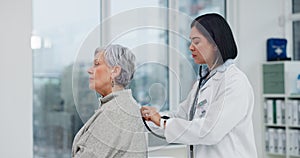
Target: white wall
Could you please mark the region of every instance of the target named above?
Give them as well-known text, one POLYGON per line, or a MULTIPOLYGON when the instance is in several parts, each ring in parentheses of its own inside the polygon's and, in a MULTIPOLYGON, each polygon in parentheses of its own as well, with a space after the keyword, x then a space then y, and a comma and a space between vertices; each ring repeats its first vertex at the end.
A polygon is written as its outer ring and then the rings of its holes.
POLYGON ((0 68, 1 72, 0 87, 0 126, 1 130, 0 139, 0 149, 1 157, 6 158, 32 158, 32 89, 32 58, 30 45, 31 25, 31 0, 0 0, 0 18, 1 22, 0 27, 0 68))
MULTIPOLYGON (((1 157, 18 158, 16 157, 28 158, 32 158, 32 77, 32 59, 30 45, 31 21, 31 0, 0 0, 0 18, 1 22, 0 29, 0 68, 1 72, 0 93, 0 121, 1 125, 0 144, 0 149, 1 157)), ((278 18, 283 12, 283 4, 284 0, 254 0, 248 1, 232 0, 228 0, 230 4, 232 3, 235 5, 229 6, 230 11, 229 18, 232 23, 236 36, 239 49, 238 65, 247 75, 254 88, 256 100, 256 106, 254 110, 254 121, 257 147, 260 158, 264 157, 263 154, 262 133, 263 129, 261 107, 261 73, 260 63, 264 62, 266 58, 266 39, 269 37, 284 37, 284 28, 278 25, 278 18)))
POLYGON ((264 138, 262 134, 264 126, 263 127, 262 108, 262 84, 261 63, 266 61, 266 42, 267 38, 274 37, 285 37, 285 28, 279 25, 279 17, 284 14, 284 0, 236 0, 236 8, 234 8, 238 14, 234 14, 235 23, 236 29, 235 27, 237 41, 239 50, 238 62, 238 66, 245 72, 254 88, 255 96, 255 106, 253 114, 254 126, 257 147, 259 158, 264 158, 264 148, 263 142, 264 138))

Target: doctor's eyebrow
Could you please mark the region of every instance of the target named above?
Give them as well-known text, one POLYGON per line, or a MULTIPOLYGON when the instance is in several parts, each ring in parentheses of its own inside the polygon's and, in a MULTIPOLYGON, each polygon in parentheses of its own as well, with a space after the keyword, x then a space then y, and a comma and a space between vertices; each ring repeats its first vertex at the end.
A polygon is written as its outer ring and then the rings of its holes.
POLYGON ((191 40, 198 39, 200 39, 200 37, 190 37, 191 40))

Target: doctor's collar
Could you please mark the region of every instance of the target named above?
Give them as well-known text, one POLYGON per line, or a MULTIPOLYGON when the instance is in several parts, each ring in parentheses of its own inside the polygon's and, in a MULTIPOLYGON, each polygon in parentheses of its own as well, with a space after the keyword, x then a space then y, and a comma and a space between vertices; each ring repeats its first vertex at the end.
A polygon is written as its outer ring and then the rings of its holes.
POLYGON ((211 71, 223 72, 231 65, 234 63, 233 59, 229 59, 225 61, 226 62, 216 68, 211 71))
MULTIPOLYGON (((207 76, 209 77, 211 76, 217 72, 224 72, 230 65, 234 64, 234 60, 233 59, 229 59, 225 61, 226 62, 222 64, 215 68, 210 71, 209 70, 209 69, 207 65, 203 65, 204 67, 202 71, 202 76, 203 76, 208 73, 208 70, 210 74, 207 76)), ((200 77, 201 76, 198 76, 198 80, 200 77)))
POLYGON ((228 67, 234 63, 235 62, 231 59, 229 59, 225 61, 226 62, 212 70, 211 71, 212 74, 216 72, 224 72, 228 67))

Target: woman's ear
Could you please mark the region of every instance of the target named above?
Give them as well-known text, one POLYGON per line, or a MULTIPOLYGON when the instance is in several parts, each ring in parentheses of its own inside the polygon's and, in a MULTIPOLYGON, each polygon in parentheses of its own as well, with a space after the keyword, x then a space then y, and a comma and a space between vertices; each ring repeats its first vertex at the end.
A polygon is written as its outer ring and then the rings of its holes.
POLYGON ((119 66, 114 66, 112 69, 111 75, 112 79, 113 79, 120 75, 121 71, 121 67, 119 66))
POLYGON ((214 47, 214 51, 217 51, 215 52, 219 51, 218 46, 216 44, 214 47))

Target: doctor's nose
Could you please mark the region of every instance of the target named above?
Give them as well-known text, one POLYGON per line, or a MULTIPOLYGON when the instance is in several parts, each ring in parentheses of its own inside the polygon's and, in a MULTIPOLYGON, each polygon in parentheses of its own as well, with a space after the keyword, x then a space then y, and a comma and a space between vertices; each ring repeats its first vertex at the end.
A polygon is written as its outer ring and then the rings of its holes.
POLYGON ((189 46, 190 51, 193 51, 191 52, 195 51, 195 47, 191 42, 189 46))

